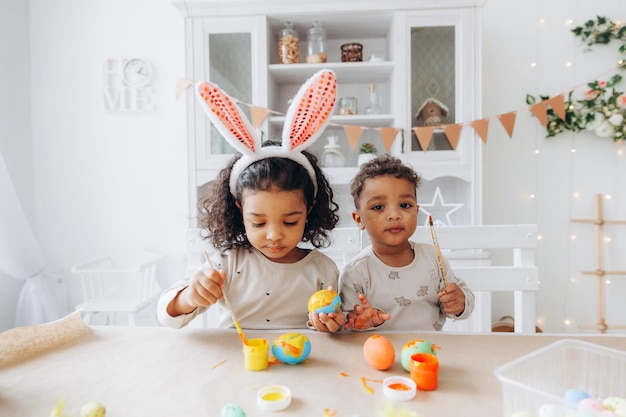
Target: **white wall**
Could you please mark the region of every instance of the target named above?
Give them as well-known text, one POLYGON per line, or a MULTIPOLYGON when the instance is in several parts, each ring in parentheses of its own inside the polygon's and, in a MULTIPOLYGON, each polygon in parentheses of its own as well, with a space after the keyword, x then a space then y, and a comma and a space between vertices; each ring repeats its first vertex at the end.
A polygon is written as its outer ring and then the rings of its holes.
MULTIPOLYGON (((519 109, 513 140, 509 138, 500 126, 491 126, 488 144, 484 148, 483 184, 484 188, 483 218, 485 223, 538 223, 542 240, 537 254, 541 283, 537 312, 543 329, 552 332, 577 332, 580 324, 593 324, 597 322, 596 286, 594 276, 581 276, 581 271, 596 270, 596 238, 593 225, 572 225, 570 218, 595 218, 595 194, 608 193, 613 197, 604 202, 606 219, 626 220, 626 188, 623 183, 626 173, 626 156, 617 152, 625 146, 616 146, 610 139, 600 138, 590 133, 564 134, 548 140, 539 122, 530 115, 525 104, 525 94, 555 95, 581 85, 577 92, 580 98, 588 81, 617 65, 619 42, 604 46, 599 45, 586 52, 580 40, 569 31, 600 14, 622 23, 626 22, 626 11, 622 0, 585 1, 487 0, 483 16, 483 62, 484 116, 489 117, 519 109)), ((607 289, 608 323, 626 325, 626 312, 623 301, 626 290, 626 277, 614 277, 607 289)), ((626 250, 626 242, 617 235, 626 235, 626 226, 606 226, 606 234, 614 239, 606 245, 606 270, 626 270, 626 260, 617 254, 626 250)), ((626 90, 626 82, 621 82, 620 91, 626 90)))
MULTIPOLYGON (((173 276, 182 275, 185 246, 184 231, 187 226, 187 155, 184 100, 175 102, 175 87, 177 79, 185 74, 183 19, 169 0, 107 0, 86 2, 79 0, 31 0, 30 4, 32 123, 36 205, 36 229, 41 247, 49 262, 64 272, 71 282, 70 268, 73 264, 99 256, 141 251, 168 254, 173 276), (121 59, 141 56, 151 63, 155 76, 153 83, 155 110, 148 112, 112 112, 105 109, 102 91, 102 64, 108 58, 121 59)), ((75 304, 74 285, 69 285, 71 306, 75 304)))
MULTIPOLYGON (((47 261, 68 276, 72 264, 97 256, 141 249, 166 254, 170 262, 166 281, 176 278, 182 269, 187 207, 187 166, 184 100, 174 102, 175 81, 185 73, 183 18, 168 0, 30 0, 27 8, 22 0, 3 1, 0 6, 0 27, 12 36, 1 36, 0 109, 12 109, 12 117, 0 113, 0 144, 3 155, 11 154, 9 169, 47 261), (156 111, 145 113, 117 113, 104 110, 101 66, 107 58, 126 58, 140 56, 150 61, 156 73, 154 88, 156 111), (5 61, 6 51, 18 61, 5 61), (6 67, 4 62, 16 62, 15 66, 6 67)), ((513 139, 508 138, 501 127, 492 122, 488 144, 484 148, 484 223, 538 223, 543 238, 538 254, 542 286, 537 304, 544 331, 578 331, 576 323, 595 320, 595 295, 585 278, 570 282, 582 270, 595 268, 593 227, 573 228, 569 218, 594 216, 593 199, 596 193, 611 193, 613 198, 605 204, 608 217, 626 218, 625 163, 610 140, 587 135, 566 135, 545 141, 542 127, 524 111, 520 111, 513 139), (581 236, 574 244, 569 238, 573 231, 581 236), (573 321, 565 327, 565 318, 573 321)), ((613 66, 618 45, 612 45, 606 50, 586 53, 564 23, 570 17, 576 25, 601 14, 623 22, 626 18, 622 0, 575 1, 567 0, 486 0, 483 22, 483 116, 488 117, 514 110, 525 110, 525 94, 554 94, 568 89, 613 66)), ((625 266, 613 248, 609 268, 625 270, 625 266)), ((626 293, 615 277, 611 297, 626 293)), ((77 298, 70 284, 69 309, 77 298)), ((0 280, 3 295, 13 287, 0 280)), ((509 309, 507 300, 500 300, 503 314, 509 309)), ((611 313, 618 318, 626 316, 620 309, 611 313)))

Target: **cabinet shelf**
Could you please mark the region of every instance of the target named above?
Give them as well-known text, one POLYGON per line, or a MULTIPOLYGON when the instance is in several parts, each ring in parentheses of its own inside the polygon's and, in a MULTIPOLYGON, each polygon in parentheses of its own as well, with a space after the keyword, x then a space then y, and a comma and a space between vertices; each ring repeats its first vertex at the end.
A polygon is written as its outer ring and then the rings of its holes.
MULTIPOLYGON (((332 116, 330 123, 332 125, 351 125, 369 127, 388 127, 393 125, 395 118, 393 114, 376 114, 374 115, 338 115, 332 116)), ((274 127, 279 127, 284 124, 285 116, 273 116, 268 119, 270 124, 274 127)))
POLYGON ((388 61, 369 61, 365 62, 330 62, 319 64, 308 64, 304 63, 294 64, 272 64, 268 66, 269 74, 277 84, 299 84, 303 83, 316 72, 322 69, 329 69, 334 71, 337 78, 337 83, 374 83, 387 82, 393 72, 394 62, 388 61))

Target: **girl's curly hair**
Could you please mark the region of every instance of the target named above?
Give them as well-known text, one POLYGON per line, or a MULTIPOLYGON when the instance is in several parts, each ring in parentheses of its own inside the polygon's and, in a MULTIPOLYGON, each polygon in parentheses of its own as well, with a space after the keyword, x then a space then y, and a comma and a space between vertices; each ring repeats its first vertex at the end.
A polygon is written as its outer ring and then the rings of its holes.
MULTIPOLYGON (((234 164, 242 155, 238 152, 224 169, 220 171, 216 179, 209 184, 207 194, 198 201, 199 217, 199 224, 206 232, 206 238, 218 249, 243 248, 252 248, 247 238, 241 212, 235 202, 241 203, 243 190, 267 191, 275 186, 284 191, 302 190, 307 208, 311 208, 301 242, 309 242, 316 248, 329 246, 331 242, 329 231, 335 227, 339 220, 338 212, 339 208, 333 199, 333 191, 318 165, 318 160, 314 155, 306 151, 302 151, 315 170, 318 191, 315 197, 312 180, 305 168, 291 159, 278 157, 271 157, 254 162, 243 171, 237 182, 236 197, 231 194, 229 185, 230 175, 234 164)), ((280 143, 273 141, 265 141, 262 146, 274 145, 279 147, 280 143)))
POLYGON ((378 157, 362 165, 359 171, 351 182, 351 192, 354 202, 355 208, 359 209, 359 199, 366 182, 371 179, 385 175, 389 175, 406 180, 415 185, 416 190, 421 184, 421 176, 414 171, 410 166, 406 165, 398 158, 386 154, 378 157))

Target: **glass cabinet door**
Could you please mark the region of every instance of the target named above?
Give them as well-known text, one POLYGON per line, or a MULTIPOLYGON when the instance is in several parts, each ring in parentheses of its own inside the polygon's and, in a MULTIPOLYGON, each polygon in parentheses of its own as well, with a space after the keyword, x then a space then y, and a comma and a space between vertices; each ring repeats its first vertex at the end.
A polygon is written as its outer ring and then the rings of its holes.
POLYGON ((443 129, 445 125, 461 124, 477 119, 480 112, 480 74, 477 56, 479 49, 475 8, 443 10, 407 13, 405 26, 407 82, 405 120, 407 133, 404 148, 409 163, 422 175, 423 181, 417 197, 423 209, 419 219, 420 224, 426 223, 430 214, 440 224, 452 225, 480 223, 480 141, 471 127, 462 125, 459 138, 448 137, 443 129), (434 129, 429 143, 427 138, 416 136, 415 128, 430 127, 434 129), (427 145, 427 149, 423 149, 422 143, 427 145))
MULTIPOLYGON (((262 105, 266 103, 265 83, 258 81, 259 75, 266 71, 267 59, 265 40, 265 19, 261 17, 244 17, 224 19, 208 18, 198 19, 194 24, 194 53, 193 57, 194 81, 208 80, 216 84, 228 94, 244 103, 262 105)), ((194 97, 192 104, 194 108, 195 130, 193 134, 197 169, 213 171, 217 167, 222 167, 235 151, 225 140, 205 115, 194 97)), ((211 172, 201 172, 198 185, 204 183, 207 176, 211 178, 211 172)), ((250 118, 249 106, 240 105, 240 109, 250 118)))

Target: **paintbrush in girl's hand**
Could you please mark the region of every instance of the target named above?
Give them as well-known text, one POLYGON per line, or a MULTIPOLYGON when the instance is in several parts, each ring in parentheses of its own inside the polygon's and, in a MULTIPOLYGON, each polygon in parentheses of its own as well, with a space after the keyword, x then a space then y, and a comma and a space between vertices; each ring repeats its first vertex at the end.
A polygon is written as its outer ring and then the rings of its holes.
MULTIPOLYGON (((244 334, 230 303, 225 291, 223 291, 223 297, 227 307, 229 310, 233 321, 239 335, 244 345, 247 345, 247 340, 244 334)), ((205 250, 203 253, 206 260, 211 268, 217 271, 205 250)))
POLYGON ((445 269, 442 256, 441 251, 434 229, 432 217, 430 214, 429 218, 429 222, 431 234, 434 246, 436 251, 439 268, 444 287, 444 289, 447 285, 445 269))

